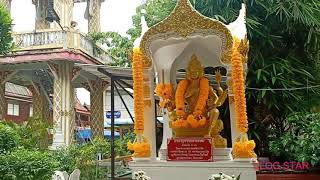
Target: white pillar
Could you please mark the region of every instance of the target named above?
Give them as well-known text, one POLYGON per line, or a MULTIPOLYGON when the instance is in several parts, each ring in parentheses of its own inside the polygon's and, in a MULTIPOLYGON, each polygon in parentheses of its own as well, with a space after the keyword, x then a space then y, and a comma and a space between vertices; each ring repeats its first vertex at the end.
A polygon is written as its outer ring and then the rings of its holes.
POLYGON ((103 118, 105 123, 107 119, 106 114, 107 108, 106 110, 107 104, 107 92, 106 89, 103 93, 103 118))
POLYGON ((230 95, 229 93, 229 104, 230 118, 231 132, 231 136, 232 144, 233 146, 236 140, 236 138, 240 137, 239 136, 239 133, 237 129, 236 120, 236 116, 234 102, 234 95, 230 95))
MULTIPOLYGON (((150 94, 145 94, 144 119, 144 137, 145 137, 149 140, 151 147, 151 160, 155 160, 156 158, 156 137, 155 118, 155 109, 154 90, 154 71, 152 69, 145 71, 145 76, 146 78, 145 83, 145 87, 149 87, 149 93, 150 94)), ((148 90, 148 88, 145 88, 145 90, 148 90)))
MULTIPOLYGON (((163 115, 163 132, 162 143, 160 148, 159 155, 160 160, 166 160, 167 156, 167 140, 171 138, 172 138, 172 131, 169 125, 170 118, 169 117, 169 113, 165 108, 163 115)), ((161 70, 158 70, 158 75, 157 73, 159 83, 161 83, 162 80, 164 84, 165 83, 171 83, 176 84, 172 81, 175 81, 175 77, 171 82, 171 70, 170 68, 166 68, 168 69, 163 69, 164 73, 163 77, 160 76, 162 76, 161 72, 162 74, 161 70), (165 79, 161 79, 161 78, 164 78, 165 79)), ((173 68, 172 69, 176 69, 174 68, 173 68)))
POLYGON ((165 109, 165 114, 163 116, 163 133, 162 144, 160 148, 159 155, 160 160, 166 160, 167 156, 167 140, 170 138, 172 138, 172 131, 170 127, 169 128, 169 123, 170 119, 168 115, 168 111, 166 110, 165 109))
POLYGON ((74 98, 73 89, 71 82, 72 76, 72 72, 73 64, 67 61, 63 61, 56 64, 49 64, 50 69, 54 75, 54 84, 53 107, 53 114, 54 130, 53 143, 52 148, 54 149, 60 146, 69 145, 71 144, 71 131, 73 131, 73 127, 71 125, 74 111, 72 108, 74 107, 73 102, 71 98, 74 98))
POLYGON ((227 75, 228 94, 229 104, 230 118, 231 134, 232 146, 233 146, 236 140, 239 136, 239 133, 237 129, 236 118, 235 106, 234 101, 233 87, 231 75, 232 71, 231 66, 228 66, 227 75))

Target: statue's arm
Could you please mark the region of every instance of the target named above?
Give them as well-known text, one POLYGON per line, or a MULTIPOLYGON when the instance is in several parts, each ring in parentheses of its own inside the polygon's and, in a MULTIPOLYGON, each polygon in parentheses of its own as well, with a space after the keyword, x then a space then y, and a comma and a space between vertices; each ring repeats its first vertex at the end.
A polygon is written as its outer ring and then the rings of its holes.
POLYGON ((219 96, 221 96, 223 92, 223 90, 221 86, 222 76, 220 72, 220 70, 216 70, 218 71, 215 71, 215 78, 217 85, 217 89, 216 87, 219 96))
POLYGON ((210 107, 216 106, 217 103, 219 98, 215 91, 211 86, 209 89, 209 96, 208 100, 207 105, 209 108, 210 109, 212 108, 210 107))
POLYGON ((225 101, 228 95, 228 90, 227 89, 225 90, 220 94, 216 104, 218 108, 219 106, 220 108, 221 104, 222 106, 225 101))

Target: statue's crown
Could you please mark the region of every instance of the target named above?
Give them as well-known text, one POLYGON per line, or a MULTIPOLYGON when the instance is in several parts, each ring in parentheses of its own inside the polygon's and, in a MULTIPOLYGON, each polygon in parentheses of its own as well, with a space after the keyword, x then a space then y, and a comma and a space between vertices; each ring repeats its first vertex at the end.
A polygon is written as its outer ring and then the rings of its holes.
POLYGON ((203 68, 200 61, 198 59, 196 55, 194 53, 191 57, 191 61, 189 62, 188 69, 192 69, 203 70, 203 68))

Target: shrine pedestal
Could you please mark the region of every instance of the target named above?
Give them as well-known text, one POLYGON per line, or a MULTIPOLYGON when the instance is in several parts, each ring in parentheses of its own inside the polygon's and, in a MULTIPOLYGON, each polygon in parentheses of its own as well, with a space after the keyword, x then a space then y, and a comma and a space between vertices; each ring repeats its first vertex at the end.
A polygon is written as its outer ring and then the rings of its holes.
POLYGON ((255 168, 254 163, 246 162, 225 161, 209 162, 172 162, 157 160, 155 161, 138 161, 140 162, 132 161, 129 165, 133 172, 141 170, 145 172, 148 177, 151 177, 152 180, 207 180, 213 174, 217 174, 222 172, 228 175, 233 175, 237 176, 241 173, 240 180, 256 180, 256 172, 255 168))

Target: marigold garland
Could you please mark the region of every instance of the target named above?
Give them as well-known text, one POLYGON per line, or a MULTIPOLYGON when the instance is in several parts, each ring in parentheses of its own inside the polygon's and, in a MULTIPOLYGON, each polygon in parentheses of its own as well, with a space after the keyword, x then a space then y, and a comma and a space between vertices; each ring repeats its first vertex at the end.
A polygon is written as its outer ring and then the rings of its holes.
POLYGON ((181 80, 178 85, 176 91, 175 97, 176 109, 176 114, 179 116, 184 116, 185 114, 184 108, 185 109, 184 95, 189 84, 189 81, 187 80, 181 80))
POLYGON ((235 43, 233 50, 232 58, 231 62, 232 66, 232 76, 233 90, 234 96, 235 110, 237 121, 236 120, 237 124, 236 123, 237 128, 240 133, 247 133, 248 129, 248 125, 246 108, 245 87, 245 83, 243 73, 244 75, 242 56, 238 50, 238 48, 240 43, 241 42, 237 39, 236 38, 235 43))
POLYGON ((252 140, 249 141, 247 136, 248 128, 248 124, 246 108, 245 87, 244 73, 243 60, 243 55, 239 51, 240 40, 234 37, 234 41, 233 52, 231 61, 232 67, 232 81, 233 87, 234 99, 236 118, 236 124, 237 128, 240 133, 239 139, 233 146, 233 151, 232 153, 234 158, 256 158, 256 155, 254 151, 255 146, 255 142, 252 140))
POLYGON ((128 142, 127 147, 128 145, 128 149, 134 151, 133 157, 150 157, 151 153, 151 147, 147 140, 143 137, 144 127, 144 107, 145 103, 144 101, 145 97, 144 90, 146 90, 146 88, 144 84, 143 61, 143 55, 139 48, 134 48, 133 51, 132 66, 133 72, 133 76, 134 104, 134 108, 135 120, 134 127, 135 133, 137 136, 137 138, 135 142, 128 142))
POLYGON ((193 114, 196 116, 199 116, 203 114, 203 110, 205 109, 206 104, 209 94, 209 80, 207 78, 203 77, 200 80, 200 85, 198 98, 196 106, 193 114))
POLYGON ((172 128, 178 129, 181 128, 188 128, 190 127, 195 129, 200 127, 204 127, 208 122, 208 120, 204 117, 203 117, 199 120, 196 119, 194 115, 188 115, 188 116, 186 120, 181 118, 176 120, 172 122, 172 128))
POLYGON ((164 108, 170 101, 170 100, 173 96, 173 88, 172 84, 165 84, 161 83, 157 85, 155 91, 158 96, 161 97, 160 103, 159 104, 161 108, 164 108))
MULTIPOLYGON (((202 115, 205 108, 206 104, 209 94, 209 82, 207 78, 203 77, 201 78, 200 79, 200 83, 198 99, 194 110, 193 115, 197 116, 201 116, 202 115)), ((184 104, 185 106, 185 100, 184 102, 185 97, 184 96, 186 91, 189 84, 189 81, 187 80, 184 80, 180 81, 177 87, 175 96, 176 110, 176 114, 179 116, 184 116, 185 114, 185 109, 184 104)))
POLYGON ((134 48, 133 53, 133 60, 132 64, 133 72, 133 78, 134 84, 133 82, 134 98, 134 103, 135 123, 134 127, 136 135, 137 134, 143 134, 144 126, 144 100, 143 102, 144 97, 144 93, 143 76, 144 78, 143 71, 143 55, 140 50, 139 48, 134 48))

